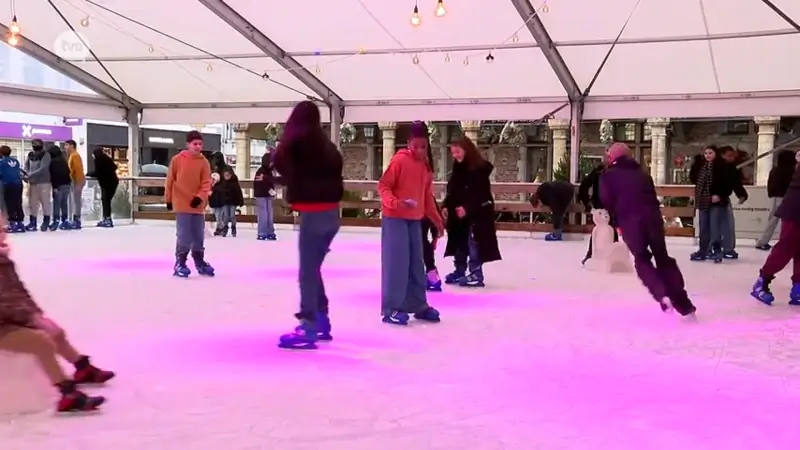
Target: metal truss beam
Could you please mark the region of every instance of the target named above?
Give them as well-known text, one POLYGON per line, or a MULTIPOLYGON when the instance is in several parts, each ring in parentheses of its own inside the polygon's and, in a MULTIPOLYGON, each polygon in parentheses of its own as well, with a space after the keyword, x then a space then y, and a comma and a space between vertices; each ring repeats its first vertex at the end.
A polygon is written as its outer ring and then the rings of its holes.
POLYGON ((538 16, 537 12, 531 4, 529 0, 511 0, 530 33, 539 46, 541 51, 555 73, 558 79, 564 88, 570 101, 574 102, 582 99, 582 92, 575 79, 557 49, 555 44, 538 16))
POLYGON ((204 6, 266 54, 272 58, 282 67, 321 98, 323 102, 329 106, 338 108, 344 103, 343 99, 292 57, 229 5, 221 0, 197 0, 204 6))
POLYGON ((0 94, 20 95, 20 96, 53 100, 70 101, 91 104, 95 104, 107 106, 120 107, 121 105, 115 100, 91 94, 73 93, 62 92, 46 89, 23 87, 6 84, 0 84, 0 94))
MULTIPOLYGON (((61 58, 52 52, 41 46, 23 35, 20 44, 16 48, 23 53, 56 71, 68 77, 90 89, 96 93, 112 100, 126 108, 135 108, 139 107, 140 103, 123 92, 103 81, 86 71, 61 58)), ((6 25, 0 23, 0 34, 7 35, 10 31, 6 25)))

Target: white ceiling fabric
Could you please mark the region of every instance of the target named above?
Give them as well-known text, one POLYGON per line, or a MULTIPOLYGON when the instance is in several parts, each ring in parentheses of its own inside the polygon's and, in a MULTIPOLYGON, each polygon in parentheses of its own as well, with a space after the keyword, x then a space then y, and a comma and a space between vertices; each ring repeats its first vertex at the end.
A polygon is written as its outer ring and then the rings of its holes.
MULTIPOLYGON (((355 0, 229 0, 225 2, 345 101, 346 121, 456 120, 493 119, 536 120, 567 101, 567 93, 511 1, 445 0, 449 14, 440 18, 434 17, 435 0, 418 0, 423 25, 415 28, 408 23, 415 1, 355 0), (490 50, 494 61, 486 62, 490 50)), ((629 15, 634 13, 586 100, 585 118, 702 117, 707 116, 800 115, 800 34, 760 0, 547 0, 547 11, 538 15, 580 89, 585 90, 629 15)), ((64 16, 86 39, 99 60, 73 61, 74 65, 141 102, 146 123, 263 122, 283 120, 292 103, 318 95, 197 0, 53 0, 64 16), (88 16, 90 25, 82 28, 80 21, 88 16)), ((55 51, 60 33, 70 30, 46 0, 16 1, 16 11, 25 39, 55 51)), ((790 17, 800 22, 800 3, 796 0, 771 0, 790 17)), ((540 11, 543 0, 533 0, 531 5, 540 11)), ((567 117, 568 107, 556 115, 567 117)))

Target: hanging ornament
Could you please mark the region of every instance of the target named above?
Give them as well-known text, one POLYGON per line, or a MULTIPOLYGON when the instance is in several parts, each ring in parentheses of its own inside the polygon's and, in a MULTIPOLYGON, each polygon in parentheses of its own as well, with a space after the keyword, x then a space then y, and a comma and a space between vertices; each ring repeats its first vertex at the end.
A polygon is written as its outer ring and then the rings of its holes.
POLYGON ((511 41, 514 43, 518 43, 520 39, 519 38, 518 34, 515 33, 512 37, 511 41))
POLYGON ((449 53, 446 53, 445 59, 444 59, 446 63, 449 63, 451 60, 451 58, 449 53))
POLYGON ((469 58, 468 56, 464 58, 463 63, 464 66, 468 66, 469 64, 469 58))
POLYGON ((12 35, 17 35, 21 34, 21 29, 18 22, 17 17, 15 14, 12 19, 11 23, 9 27, 9 30, 12 35))
POLYGON ((436 9, 435 10, 435 16, 438 17, 442 17, 446 15, 447 11, 444 5, 443 0, 438 0, 436 9))
POLYGON ((80 24, 83 28, 89 27, 90 23, 90 18, 88 15, 81 19, 80 24))
POLYGON ((416 54, 415 54, 412 59, 413 64, 417 65, 418 64, 420 63, 420 59, 418 55, 416 54))
POLYGON ((411 25, 415 27, 419 26, 421 23, 421 18, 419 14, 419 9, 417 5, 416 4, 413 10, 413 13, 410 20, 411 25))

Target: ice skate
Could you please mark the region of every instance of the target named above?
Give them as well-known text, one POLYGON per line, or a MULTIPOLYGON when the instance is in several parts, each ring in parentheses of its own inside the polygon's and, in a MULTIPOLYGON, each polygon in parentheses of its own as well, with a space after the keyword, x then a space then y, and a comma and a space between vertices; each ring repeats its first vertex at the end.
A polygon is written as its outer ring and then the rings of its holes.
POLYGON ((800 306, 800 283, 794 283, 790 291, 790 298, 789 305, 796 306, 800 306))
MULTIPOLYGON (((756 281, 751 291, 751 296, 757 300, 767 305, 772 305, 775 299, 774 296, 769 287, 770 281, 763 278, 759 277, 756 281)), ((800 294, 800 289, 797 293, 800 294)), ((794 292, 794 285, 793 290, 794 292)))
POLYGON ((316 341, 318 340, 316 324, 308 321, 304 321, 291 333, 285 334, 280 337, 278 347, 286 349, 308 350, 317 349, 316 341))

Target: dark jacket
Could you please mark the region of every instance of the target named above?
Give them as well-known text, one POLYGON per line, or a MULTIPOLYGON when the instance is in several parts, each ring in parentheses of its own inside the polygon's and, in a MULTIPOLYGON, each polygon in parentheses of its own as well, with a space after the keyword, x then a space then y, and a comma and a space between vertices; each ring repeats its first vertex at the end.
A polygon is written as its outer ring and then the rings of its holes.
POLYGON ((477 245, 480 259, 485 263, 496 261, 501 259, 495 227, 495 217, 494 200, 491 190, 490 176, 493 170, 493 165, 487 161, 483 161, 478 167, 471 169, 464 163, 454 162, 452 171, 446 187, 446 195, 443 205, 447 210, 448 216, 446 226, 448 238, 444 256, 453 256, 467 248, 470 229, 477 245), (463 207, 467 215, 462 219, 458 218, 455 212, 456 207, 463 207))
POLYGON ((103 152, 102 148, 97 148, 93 151, 94 161, 94 170, 87 173, 87 177, 97 179, 98 183, 101 187, 113 187, 118 185, 119 181, 117 174, 117 166, 113 159, 103 152))
POLYGON ((775 214, 775 216, 783 220, 787 220, 793 222, 800 223, 800 170, 796 170, 787 190, 779 207, 775 214))
POLYGON ((253 185, 253 194, 255 198, 259 198, 274 197, 276 184, 280 181, 278 177, 275 176, 271 154, 267 153, 262 156, 262 163, 255 173, 253 185))
POLYGON ((583 204, 587 212, 593 209, 605 209, 600 198, 599 191, 600 176, 605 169, 605 165, 597 165, 587 176, 583 178, 579 186, 578 191, 577 198, 580 203, 583 204))
POLYGON ((777 154, 777 164, 769 173, 767 188, 768 198, 781 198, 785 196, 794 175, 796 164, 795 153, 789 150, 783 150, 777 154))
POLYGON ((539 202, 551 209, 566 209, 571 204, 575 194, 575 190, 573 185, 566 181, 556 180, 546 182, 541 184, 534 195, 539 202))
POLYGON ((334 144, 327 139, 322 145, 317 138, 310 137, 299 137, 286 142, 281 142, 274 156, 274 167, 282 178, 286 189, 285 193, 287 203, 292 204, 336 203, 341 201, 344 193, 343 166, 343 159, 341 154, 334 144))
POLYGON ((50 176, 50 181, 53 188, 58 188, 65 185, 71 185, 71 181, 70 172, 67 161, 61 149, 56 146, 52 146, 47 150, 51 157, 49 166, 50 176))
POLYGON ((698 179, 699 174, 702 167, 705 162, 705 158, 702 154, 698 154, 693 157, 693 161, 689 171, 689 179, 692 184, 696 184, 698 179))
POLYGON ((0 183, 7 185, 21 185, 23 181, 23 174, 20 162, 14 156, 9 156, 7 157, 0 157, 0 183))
POLYGON ((727 206, 730 202, 730 196, 735 193, 738 198, 743 199, 747 199, 748 195, 742 184, 742 176, 741 172, 733 163, 729 163, 718 156, 713 162, 713 169, 711 187, 711 196, 715 195, 720 197, 720 201, 713 205, 720 206, 727 206))
POLYGON ((611 163, 601 176, 600 193, 601 201, 610 214, 614 216, 617 222, 624 231, 626 223, 630 228, 635 223, 639 224, 642 219, 648 221, 656 217, 661 218, 660 203, 657 197, 656 189, 651 176, 643 170, 640 164, 632 158, 622 157, 611 163))
POLYGON ((238 178, 232 171, 228 170, 232 177, 228 181, 224 177, 224 173, 220 175, 220 180, 214 184, 208 201, 209 207, 214 208, 219 208, 225 206, 233 206, 240 207, 244 205, 244 199, 242 190, 238 178))

